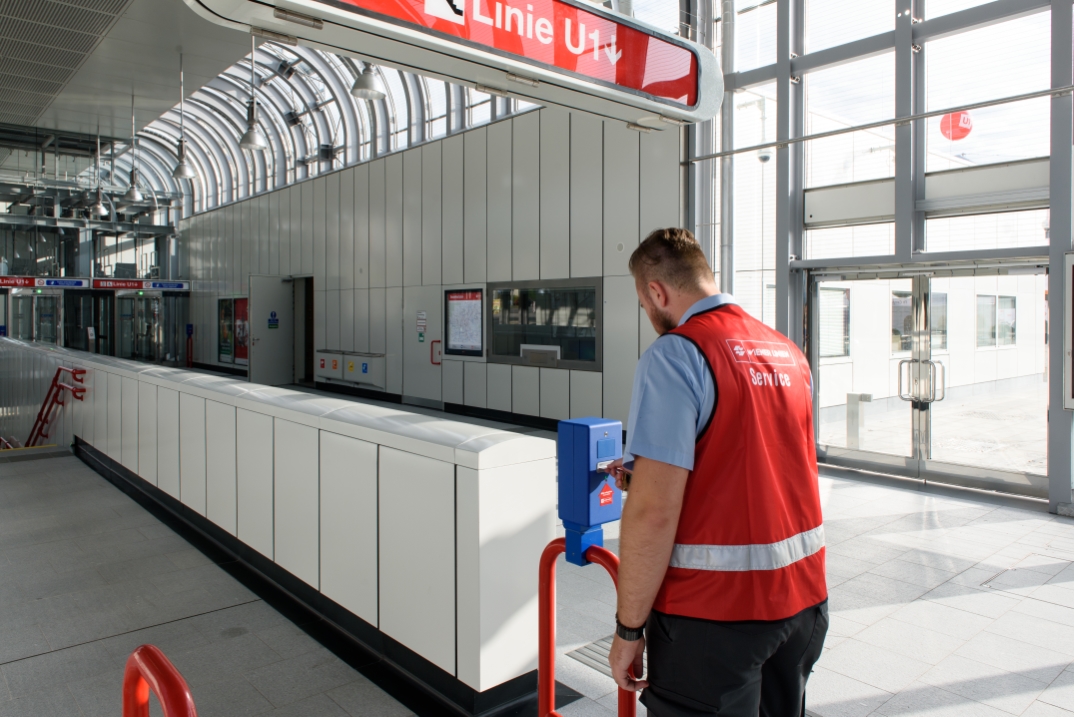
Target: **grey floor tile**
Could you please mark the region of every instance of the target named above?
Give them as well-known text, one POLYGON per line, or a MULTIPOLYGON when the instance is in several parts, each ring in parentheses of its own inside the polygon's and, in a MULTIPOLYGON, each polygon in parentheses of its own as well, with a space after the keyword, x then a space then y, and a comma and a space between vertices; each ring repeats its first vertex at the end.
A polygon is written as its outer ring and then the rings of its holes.
POLYGON ((1074 673, 1064 671, 1043 691, 1039 698, 1039 701, 1065 710, 1074 711, 1074 673))
POLYGON ((806 708, 812 712, 823 717, 864 717, 874 713, 876 709, 892 697, 892 693, 818 666, 810 677, 806 691, 806 708))
POLYGON ((82 717, 83 715, 76 700, 67 685, 62 684, 38 692, 32 693, 20 698, 6 701, 0 701, 0 717, 82 717))
POLYGON ((200 717, 245 717, 269 713, 273 715, 273 707, 255 687, 244 679, 230 679, 201 684, 192 693, 200 717))
POLYGON ((44 654, 5 664, 1 668, 8 684, 12 697, 19 698, 48 689, 58 684, 73 682, 96 676, 114 669, 120 666, 100 643, 91 643, 44 654))
POLYGON ((942 689, 921 683, 915 683, 907 689, 897 694, 877 709, 877 714, 889 717, 1010 717, 1008 713, 942 689))
POLYGON ((957 650, 955 654, 1048 684, 1072 663, 1070 656, 1008 637, 985 631, 980 633, 957 650))
POLYGON ((193 690, 199 685, 227 679, 239 679, 267 666, 280 662, 281 658, 256 636, 251 634, 246 634, 231 639, 210 643, 188 650, 176 652, 168 656, 176 667, 184 676, 193 690))
POLYGON ((256 600, 248 603, 192 617, 188 623, 210 642, 227 639, 250 633, 258 634, 276 628, 293 625, 286 618, 262 600, 256 600))
POLYGON ((289 705, 307 697, 325 692, 353 681, 358 673, 324 648, 320 648, 311 652, 246 672, 246 677, 272 704, 278 707, 289 705))
POLYGON ((1040 701, 1038 700, 1031 705, 1020 717, 1074 717, 1074 712, 1068 711, 1040 701))
POLYGON ((946 659, 921 677, 920 681, 1013 714, 1021 714, 1041 693, 1048 684, 1021 675, 1004 671, 977 661, 955 655, 946 659))
POLYGON ((38 626, 26 624, 0 623, 0 664, 17 660, 49 651, 50 646, 38 626))
POLYGON ((267 717, 348 717, 348 713, 338 704, 325 694, 317 694, 302 699, 295 703, 284 706, 263 714, 267 717))
POLYGON ((355 680, 347 684, 329 691, 328 696, 334 701, 351 717, 408 717, 415 714, 394 699, 359 673, 355 680))
POLYGON ((891 650, 861 642, 854 638, 849 638, 834 648, 825 652, 817 664, 823 667, 888 692, 897 693, 930 669, 932 665, 926 662, 902 655, 891 650))

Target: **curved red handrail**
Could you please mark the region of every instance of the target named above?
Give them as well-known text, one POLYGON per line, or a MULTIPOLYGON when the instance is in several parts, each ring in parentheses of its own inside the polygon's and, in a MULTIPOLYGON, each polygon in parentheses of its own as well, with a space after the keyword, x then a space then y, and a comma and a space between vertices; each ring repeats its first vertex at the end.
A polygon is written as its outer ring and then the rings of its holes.
POLYGON ((149 717, 149 697, 150 691, 157 696, 165 717, 198 717, 194 701, 185 679, 163 653, 154 645, 142 645, 133 651, 127 661, 123 680, 122 695, 122 717, 149 717))
MULTIPOLYGON (((555 572, 558 555, 565 552, 565 538, 557 538, 548 544, 542 554, 539 569, 539 650, 538 673, 538 717, 562 717, 555 709, 555 572)), ((601 546, 592 546, 586 551, 585 558, 605 568, 617 587, 619 560, 615 554, 601 546)), ((618 717, 636 717, 636 693, 618 688, 618 717)))

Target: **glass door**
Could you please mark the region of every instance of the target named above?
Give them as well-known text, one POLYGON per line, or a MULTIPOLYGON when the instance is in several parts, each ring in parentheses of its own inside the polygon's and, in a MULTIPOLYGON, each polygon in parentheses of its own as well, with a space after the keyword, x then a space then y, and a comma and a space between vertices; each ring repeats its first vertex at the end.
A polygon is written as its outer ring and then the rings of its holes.
POLYGON ((811 358, 814 369, 818 456, 823 462, 1028 495, 1046 495, 1047 416, 1046 275, 1029 273, 979 276, 900 276, 893 271, 890 279, 813 278, 811 296, 811 358))
POLYGON ((30 342, 33 338, 33 296, 26 294, 17 294, 12 297, 11 326, 11 337, 30 342))
POLYGON ((34 336, 36 341, 58 345, 60 312, 60 295, 36 295, 34 299, 34 336))
POLYGON ((136 328, 135 323, 135 298, 131 296, 116 298, 118 318, 118 343, 116 356, 122 358, 134 358, 136 328))
POLYGON ((813 293, 816 343, 814 360, 816 416, 818 448, 822 456, 841 461, 849 459, 882 465, 885 470, 903 473, 915 471, 912 405, 898 397, 907 388, 900 385, 900 368, 912 355, 914 322, 911 278, 847 280, 841 278, 816 280, 813 293))
POLYGON ((928 468, 939 471, 968 466, 983 469, 988 475, 1003 473, 1006 480, 1016 480, 1030 486, 1046 487, 1048 386, 1046 318, 1047 274, 1030 274, 937 278, 931 280, 932 317, 932 360, 941 367, 944 398, 931 404, 931 447, 928 468))

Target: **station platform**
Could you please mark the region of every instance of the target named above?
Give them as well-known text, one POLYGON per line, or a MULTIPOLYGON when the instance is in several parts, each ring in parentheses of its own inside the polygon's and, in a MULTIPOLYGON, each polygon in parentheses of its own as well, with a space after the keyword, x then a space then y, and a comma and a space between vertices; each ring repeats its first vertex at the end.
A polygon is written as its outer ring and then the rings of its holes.
MULTIPOLYGON (((201 715, 372 715, 441 714, 378 670, 375 661, 331 640, 315 619, 259 597, 257 587, 210 547, 187 541, 74 456, 53 454, 41 459, 0 463, 0 715, 118 715, 123 661, 136 645, 152 642, 164 650, 189 681, 201 715)), ((1074 521, 1048 514, 1040 502, 880 478, 866 480, 822 467, 831 622, 823 656, 808 686, 808 713, 825 717, 880 715, 1017 715, 1048 717, 1074 714, 1074 521)), ((578 568, 560 559, 558 570, 557 680, 578 694, 559 710, 564 716, 615 715, 616 689, 593 657, 614 629, 615 588, 600 567, 578 568)))

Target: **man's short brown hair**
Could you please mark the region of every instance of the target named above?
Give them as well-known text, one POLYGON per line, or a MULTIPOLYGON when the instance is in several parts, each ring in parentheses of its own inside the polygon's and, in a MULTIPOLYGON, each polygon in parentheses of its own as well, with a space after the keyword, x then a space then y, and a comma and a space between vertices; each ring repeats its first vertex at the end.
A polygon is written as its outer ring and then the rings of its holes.
POLYGON ((706 258, 698 242, 689 230, 673 227, 655 230, 648 235, 631 255, 628 265, 629 270, 636 280, 645 282, 660 281, 680 291, 687 291, 698 288, 707 278, 711 279, 713 275, 706 258))

